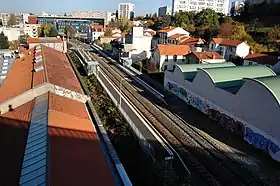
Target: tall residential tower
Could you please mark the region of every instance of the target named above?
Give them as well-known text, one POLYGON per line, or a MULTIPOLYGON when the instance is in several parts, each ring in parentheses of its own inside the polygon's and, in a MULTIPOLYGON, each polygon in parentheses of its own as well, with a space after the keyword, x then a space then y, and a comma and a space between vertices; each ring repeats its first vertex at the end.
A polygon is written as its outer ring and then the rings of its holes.
POLYGON ((173 16, 176 12, 183 11, 200 11, 207 8, 213 9, 214 11, 218 13, 222 13, 226 15, 229 13, 229 0, 173 0, 172 3, 172 12, 173 16))
POLYGON ((118 18, 122 18, 125 17, 129 19, 133 19, 134 15, 134 13, 135 5, 131 3, 121 3, 119 4, 118 13, 118 18))

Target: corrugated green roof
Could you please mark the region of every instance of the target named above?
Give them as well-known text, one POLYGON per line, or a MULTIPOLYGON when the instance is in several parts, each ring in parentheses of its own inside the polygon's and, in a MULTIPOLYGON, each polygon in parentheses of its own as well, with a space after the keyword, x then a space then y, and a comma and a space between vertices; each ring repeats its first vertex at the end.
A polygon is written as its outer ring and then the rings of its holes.
POLYGON ((272 94, 278 102, 279 105, 280 103, 280 76, 275 76, 273 77, 264 77, 260 78, 252 79, 251 80, 255 81, 261 84, 272 93, 272 94))
POLYGON ((224 67, 205 69, 198 69, 201 70, 208 74, 211 79, 212 79, 214 83, 219 83, 228 81, 232 81, 241 80, 244 78, 254 78, 270 76, 276 76, 276 74, 269 68, 265 66, 261 65, 257 65, 253 66, 240 66, 228 67, 224 67))
POLYGON ((224 63, 220 63, 204 64, 183 64, 177 65, 181 70, 183 72, 192 72, 197 71, 198 68, 210 68, 223 67, 236 66, 232 63, 230 62, 226 62, 224 63))

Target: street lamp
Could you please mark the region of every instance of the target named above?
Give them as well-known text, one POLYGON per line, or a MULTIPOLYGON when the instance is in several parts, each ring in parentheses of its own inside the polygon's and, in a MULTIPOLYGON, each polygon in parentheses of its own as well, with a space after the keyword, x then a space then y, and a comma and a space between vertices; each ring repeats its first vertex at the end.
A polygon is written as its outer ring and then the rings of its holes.
POLYGON ((119 103, 119 107, 121 107, 121 101, 122 97, 121 93, 122 89, 121 90, 122 85, 122 81, 127 80, 129 80, 129 78, 125 77, 120 80, 120 83, 119 90, 120 88, 119 93, 119 98, 120 96, 119 103))

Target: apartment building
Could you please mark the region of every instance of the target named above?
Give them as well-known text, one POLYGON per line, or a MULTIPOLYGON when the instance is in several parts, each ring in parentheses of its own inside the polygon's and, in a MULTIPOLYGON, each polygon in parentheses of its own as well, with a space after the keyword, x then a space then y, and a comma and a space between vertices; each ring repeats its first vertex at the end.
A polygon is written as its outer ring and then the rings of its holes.
POLYGON ((129 19, 133 19, 134 15, 135 5, 131 3, 121 3, 119 4, 118 13, 118 17, 119 19, 125 17, 129 19))
POLYGON ((171 15, 171 7, 169 6, 161 6, 163 7, 159 7, 158 12, 158 16, 161 16, 159 17, 167 15, 171 15))
POLYGON ((183 11, 200 11, 207 8, 213 9, 215 12, 222 13, 226 15, 229 13, 229 0, 173 0, 172 3, 172 14, 173 16, 176 12, 183 11))

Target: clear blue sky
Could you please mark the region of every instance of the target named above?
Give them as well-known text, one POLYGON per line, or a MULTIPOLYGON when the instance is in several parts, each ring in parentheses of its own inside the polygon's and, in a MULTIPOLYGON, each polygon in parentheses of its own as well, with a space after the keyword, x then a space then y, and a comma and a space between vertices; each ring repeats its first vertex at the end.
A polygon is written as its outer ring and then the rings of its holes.
POLYGON ((0 12, 37 12, 35 13, 43 12, 56 13, 71 12, 78 9, 83 10, 88 10, 90 9, 100 11, 107 11, 114 12, 118 7, 118 3, 129 2, 134 3, 136 7, 136 15, 144 15, 147 13, 152 13, 157 12, 159 6, 166 5, 171 5, 171 0, 0 0, 1 2, 0 8, 0 12))

